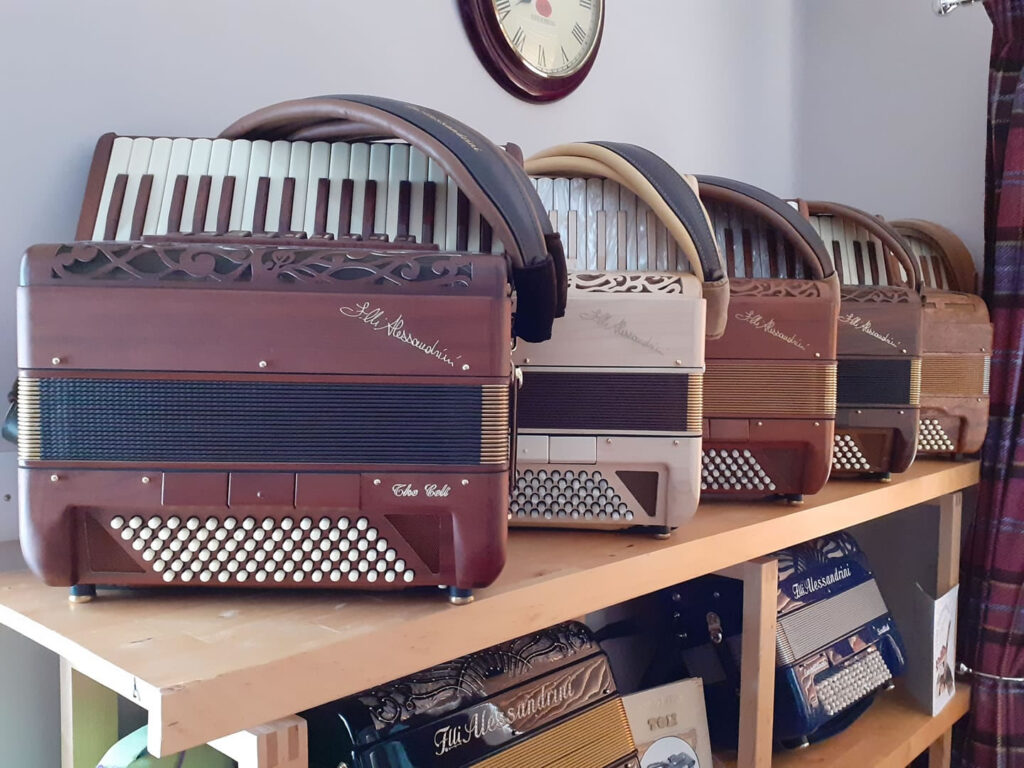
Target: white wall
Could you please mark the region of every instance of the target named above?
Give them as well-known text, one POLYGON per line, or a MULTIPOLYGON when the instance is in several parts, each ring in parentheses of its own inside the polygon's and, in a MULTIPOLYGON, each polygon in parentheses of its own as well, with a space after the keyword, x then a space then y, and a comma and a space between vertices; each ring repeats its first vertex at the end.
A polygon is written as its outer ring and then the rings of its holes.
MULTIPOLYGON (((790 187, 792 180, 793 0, 638 0, 609 2, 605 39, 591 76, 575 94, 560 103, 538 107, 514 99, 489 79, 466 40, 454 0, 150 0, 34 1, 0 0, 0 138, 4 147, 0 188, 0 298, 0 390, 15 376, 13 295, 19 255, 28 244, 72 237, 93 145, 104 131, 146 135, 212 135, 249 110, 287 98, 345 92, 387 95, 433 106, 472 125, 497 141, 516 141, 528 152, 565 140, 614 139, 643 143, 683 169, 741 176, 771 187, 790 187)), ((14 502, 3 502, 3 493, 15 494, 14 454, 0 447, 0 540, 15 537, 14 502)))
POLYGON ((931 0, 813 0, 800 3, 798 18, 800 47, 796 96, 799 106, 796 163, 799 196, 846 202, 890 218, 914 217, 932 219, 949 227, 964 239, 980 265, 983 241, 983 210, 988 58, 992 27, 981 5, 963 8, 946 17, 937 17, 930 11, 931 0))

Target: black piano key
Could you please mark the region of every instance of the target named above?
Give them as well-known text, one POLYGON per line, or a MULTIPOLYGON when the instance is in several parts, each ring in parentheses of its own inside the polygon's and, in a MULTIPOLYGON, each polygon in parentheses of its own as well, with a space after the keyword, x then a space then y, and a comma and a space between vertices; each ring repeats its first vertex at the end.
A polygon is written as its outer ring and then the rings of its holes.
POLYGON ((784 276, 790 278, 803 278, 802 261, 797 259, 794 246, 788 240, 784 241, 785 269, 786 271, 784 276))
POLYGON ((277 231, 280 233, 291 233, 291 223, 294 203, 296 179, 293 177, 288 177, 283 180, 281 199, 281 207, 278 218, 278 224, 277 231))
POLYGON ((460 189, 457 194, 456 248, 457 251, 466 251, 468 248, 469 224, 469 211, 470 205, 468 199, 460 189))
POLYGON ((357 236, 352 220, 352 214, 354 190, 354 180, 346 178, 342 181, 338 231, 339 237, 353 236, 357 236))
POLYGON ((181 223, 188 179, 186 175, 180 174, 176 177, 173 189, 172 194, 167 227, 168 234, 175 234, 181 232, 181 223))
POLYGON ((868 242, 867 247, 872 284, 876 285, 880 285, 880 276, 878 266, 878 255, 875 242, 868 242))
POLYGON ((729 278, 735 278, 736 274, 735 263, 736 265, 735 252, 735 245, 733 232, 732 228, 726 228, 724 232, 724 253, 729 278))
POLYGON ((779 242, 775 230, 769 227, 765 233, 765 240, 767 244, 769 267, 769 278, 780 278, 784 277, 781 271, 781 264, 779 242))
POLYGON ((193 214, 192 231, 198 233, 206 231, 206 216, 209 203, 213 180, 212 176, 203 174, 200 178, 197 191, 196 204, 193 214))
POLYGON ((857 272, 856 280, 858 285, 866 285, 866 277, 864 261, 865 255, 863 245, 858 239, 853 242, 853 254, 857 272))
MULTIPOLYGON (((317 181, 317 191, 316 196, 313 237, 323 237, 327 231, 327 219, 329 202, 330 182, 329 178, 322 178, 317 181)), ((346 231, 339 229, 339 233, 346 231)))
POLYGON ((267 233, 267 219, 269 195, 269 189, 271 181, 269 177, 261 177, 258 182, 255 203, 254 214, 251 231, 254 233, 267 233))
POLYGON ((745 227, 741 231, 745 277, 750 278, 755 277, 754 266, 753 240, 751 231, 745 227))
POLYGON ((427 244, 434 243, 436 193, 437 193, 436 183, 431 181, 424 182, 423 201, 423 230, 421 234, 422 238, 421 242, 427 244))
POLYGON ((377 180, 367 180, 365 185, 364 200, 363 219, 361 232, 364 239, 374 238, 377 234, 374 230, 375 219, 376 215, 376 198, 377 180))
POLYGON ((837 275, 841 284, 848 284, 845 273, 842 256, 842 249, 841 244, 837 241, 833 239, 831 247, 832 256, 837 275))
POLYGON ((216 233, 223 234, 229 230, 233 199, 236 182, 236 177, 230 176, 226 176, 222 184, 216 224, 216 233))
POLYGON ((128 178, 127 174, 118 174, 115 178, 105 222, 103 239, 108 240, 114 240, 116 237, 121 211, 124 201, 128 178))
POLYGON ((142 176, 136 200, 130 233, 130 240, 137 240, 141 238, 143 233, 147 211, 151 194, 154 177, 150 173, 142 176))
POLYGON ((898 263, 893 255, 888 249, 884 249, 885 257, 884 261, 886 268, 886 274, 888 285, 899 285, 903 282, 900 277, 900 269, 898 263))
POLYGON ((480 252, 485 253, 490 253, 492 249, 492 238, 493 234, 492 229, 488 222, 481 217, 480 222, 480 252))
POLYGON ((412 186, 409 181, 405 180, 399 182, 396 240, 410 240, 409 228, 411 213, 411 194, 412 186))

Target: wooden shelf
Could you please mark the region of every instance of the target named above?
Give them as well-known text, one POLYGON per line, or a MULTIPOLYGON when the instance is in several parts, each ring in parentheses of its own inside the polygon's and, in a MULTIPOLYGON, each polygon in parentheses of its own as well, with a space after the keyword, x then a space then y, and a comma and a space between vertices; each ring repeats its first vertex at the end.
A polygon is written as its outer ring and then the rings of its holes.
POLYGON ((920 461, 889 484, 835 481, 803 506, 708 503, 667 542, 644 536, 526 530, 512 532, 507 568, 495 586, 478 592, 475 604, 450 607, 440 594, 204 590, 101 591, 98 601, 83 605, 68 604, 65 590, 45 587, 27 573, 0 575, 0 622, 61 655, 90 678, 137 702, 149 711, 151 752, 160 755, 176 752, 307 708, 513 637, 702 575, 757 558, 788 545, 861 523, 969 487, 978 481, 979 463, 920 461))
MULTIPOLYGON (((800 750, 775 752, 772 761, 772 768, 904 768, 946 732, 968 711, 970 702, 970 686, 960 683, 954 697, 938 716, 932 718, 916 704, 905 691, 898 689, 880 695, 867 712, 845 731, 822 742, 800 750)), ((734 762, 727 758, 716 761, 732 767, 734 762)))

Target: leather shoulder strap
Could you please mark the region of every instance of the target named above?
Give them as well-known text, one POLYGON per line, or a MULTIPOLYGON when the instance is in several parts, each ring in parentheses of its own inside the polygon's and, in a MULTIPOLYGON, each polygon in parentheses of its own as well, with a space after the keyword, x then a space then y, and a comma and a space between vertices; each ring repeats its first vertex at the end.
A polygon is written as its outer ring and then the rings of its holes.
POLYGON ((634 193, 650 207, 686 255, 694 272, 703 281, 703 292, 708 304, 706 325, 708 338, 718 338, 724 333, 727 317, 729 293, 728 282, 706 212, 693 186, 658 155, 637 145, 615 142, 588 142, 559 145, 545 150, 527 160, 526 169, 532 175, 577 175, 610 179, 634 193))
POLYGON ((890 222, 891 226, 904 237, 911 236, 927 242, 939 254, 946 266, 948 273, 953 279, 951 289, 968 293, 978 293, 979 287, 976 267, 972 255, 963 241, 953 232, 947 228, 934 222, 918 219, 905 219, 890 222))
POLYGON ((399 138, 417 147, 439 164, 492 226, 495 237, 505 245, 517 293, 516 334, 528 341, 543 341, 550 337, 553 318, 564 311, 564 256, 558 236, 554 233, 546 216, 539 216, 539 203, 524 172, 483 135, 454 119, 430 109, 382 97, 338 95, 287 101, 255 111, 232 124, 220 135, 225 138, 307 139, 399 138))
POLYGON ((894 229, 880 217, 874 216, 852 206, 828 201, 806 201, 810 215, 830 214, 855 222, 880 240, 902 267, 907 277, 905 285, 920 294, 922 287, 922 279, 919 265, 911 254, 911 249, 894 229))

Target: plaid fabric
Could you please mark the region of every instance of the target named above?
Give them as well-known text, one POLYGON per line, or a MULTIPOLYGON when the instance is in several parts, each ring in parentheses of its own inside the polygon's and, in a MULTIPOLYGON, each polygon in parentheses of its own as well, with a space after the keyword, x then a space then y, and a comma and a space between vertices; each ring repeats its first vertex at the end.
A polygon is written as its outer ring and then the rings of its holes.
MULTIPOLYGON (((1024 163, 1024 0, 985 0, 994 27, 989 92, 989 124, 985 220, 986 238, 984 292, 995 328, 991 378, 991 410, 988 435, 982 454, 982 476, 977 514, 970 529, 963 556, 962 590, 961 657, 974 671, 1001 677, 1024 678, 1024 434, 1021 427, 1024 405, 1024 163)), ((968 733, 962 750, 961 765, 982 768, 1024 768, 1024 685, 980 677, 975 680, 968 733)))

